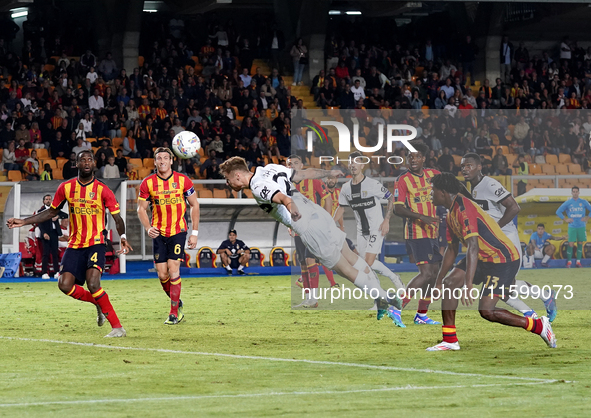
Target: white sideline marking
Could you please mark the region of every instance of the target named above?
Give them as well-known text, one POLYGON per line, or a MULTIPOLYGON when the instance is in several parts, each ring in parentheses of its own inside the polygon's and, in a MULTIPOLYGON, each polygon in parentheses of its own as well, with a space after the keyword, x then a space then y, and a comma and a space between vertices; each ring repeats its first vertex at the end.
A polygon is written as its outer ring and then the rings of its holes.
POLYGON ((0 336, 0 339, 20 341, 41 342, 91 347, 119 350, 141 351, 192 355, 222 357, 241 359, 260 360, 279 362, 290 362, 312 364, 319 364, 333 366, 352 367, 392 371, 400 371, 422 373, 427 373, 493 379, 503 379, 529 381, 543 383, 553 383, 557 381, 556 379, 546 379, 525 377, 498 375, 489 375, 473 373, 468 373, 439 370, 410 368, 391 366, 382 366, 367 364, 325 361, 301 359, 280 358, 232 354, 184 351, 167 349, 136 347, 114 346, 102 344, 75 342, 45 339, 38 339, 0 336))
POLYGON ((547 383, 551 381, 543 381, 539 382, 533 382, 498 384, 455 385, 451 386, 409 386, 370 389, 348 390, 338 391, 334 390, 307 392, 276 392, 245 394, 219 395, 208 395, 165 397, 114 399, 103 399, 85 400, 63 401, 33 402, 0 404, 1 408, 12 407, 21 407, 38 406, 61 405, 93 404, 102 403, 124 403, 154 401, 193 400, 224 398, 249 398, 279 396, 298 396, 321 395, 331 394, 333 395, 359 393, 396 391, 417 390, 438 390, 447 389, 470 388, 491 387, 498 386, 535 385, 547 383))

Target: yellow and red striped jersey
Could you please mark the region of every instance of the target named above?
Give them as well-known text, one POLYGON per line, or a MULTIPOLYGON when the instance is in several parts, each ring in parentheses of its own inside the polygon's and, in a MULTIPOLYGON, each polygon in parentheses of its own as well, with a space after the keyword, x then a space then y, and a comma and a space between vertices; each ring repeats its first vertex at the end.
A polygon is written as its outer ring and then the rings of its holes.
POLYGON ((105 230, 106 208, 112 215, 120 212, 120 208, 113 192, 103 183, 95 179, 86 184, 81 184, 77 177, 60 184, 54 197, 51 208, 61 208, 67 200, 69 207, 70 236, 68 242, 68 248, 86 248, 98 244, 105 244, 103 232, 105 230))
POLYGON ((192 196, 195 192, 191 179, 183 174, 173 171, 171 175, 165 179, 161 178, 155 173, 145 178, 140 186, 139 199, 149 201, 152 211, 152 226, 158 229, 163 237, 169 237, 187 231, 187 224, 184 218, 186 207, 185 197, 192 196))
POLYGON ((162 120, 166 119, 167 116, 168 118, 168 114, 166 110, 167 109, 161 108, 157 108, 156 110, 156 114, 159 119, 162 120))
MULTIPOLYGON (((425 168, 420 176, 408 171, 400 176, 397 180, 395 192, 395 204, 404 204, 412 211, 420 214, 432 217, 436 217, 436 209, 432 202, 431 192, 432 186, 430 180, 436 175, 441 173, 437 170, 425 168)), ((438 236, 438 225, 426 224, 419 220, 407 219, 405 226, 405 239, 416 239, 427 238, 436 239, 438 236)))
POLYGON ((323 198, 320 206, 324 207, 325 201, 328 196, 332 197, 332 201, 331 216, 335 217, 334 216, 339 206, 339 198, 341 190, 341 189, 335 187, 335 188, 332 192, 327 186, 326 190, 328 194, 323 198))
POLYGON ((326 196, 328 192, 325 185, 321 180, 317 179, 306 179, 296 184, 296 189, 301 193, 307 198, 313 202, 317 204, 322 206, 322 201, 326 196))
POLYGON ((478 259, 484 262, 497 263, 505 263, 517 260, 519 259, 519 253, 517 249, 510 239, 503 233, 497 222, 484 211, 477 203, 462 195, 458 194, 452 203, 447 219, 447 238, 448 244, 458 240, 466 246, 465 239, 475 236, 478 237, 479 252, 478 253, 478 259))

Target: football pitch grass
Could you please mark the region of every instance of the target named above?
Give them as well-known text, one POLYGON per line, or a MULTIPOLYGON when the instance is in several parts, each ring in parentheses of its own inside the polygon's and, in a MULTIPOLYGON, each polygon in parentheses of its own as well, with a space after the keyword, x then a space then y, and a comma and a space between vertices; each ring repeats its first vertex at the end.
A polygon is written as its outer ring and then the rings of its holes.
MULTIPOLYGON (((387 318, 378 322, 373 311, 291 311, 290 291, 297 291, 290 277, 243 276, 214 278, 183 278, 182 296, 186 318, 179 326, 163 325, 170 307, 157 279, 104 281, 103 285, 127 331, 128 338, 104 339, 111 327, 97 328, 95 307, 61 295, 55 283, 1 283, 0 303, 3 308, 3 323, 0 327, 0 416, 120 417, 205 416, 377 416, 383 414, 414 416, 503 416, 507 417, 586 416, 591 402, 591 312, 560 310, 554 325, 559 348, 549 350, 540 338, 523 330, 487 323, 475 311, 460 311, 457 319, 458 335, 462 349, 458 352, 425 352, 425 348, 441 341, 441 327, 412 325, 413 309, 402 313, 407 329, 396 328, 387 318)), ((537 283, 550 283, 553 277, 567 274, 567 270, 523 271, 519 277, 537 283)), ((590 270, 570 270, 567 275, 582 285, 588 280, 590 270)), ((406 273, 401 275, 405 284, 414 274, 406 273)), ((440 320, 440 311, 431 311, 432 318, 440 320)), ((541 304, 535 306, 542 313, 541 304)))

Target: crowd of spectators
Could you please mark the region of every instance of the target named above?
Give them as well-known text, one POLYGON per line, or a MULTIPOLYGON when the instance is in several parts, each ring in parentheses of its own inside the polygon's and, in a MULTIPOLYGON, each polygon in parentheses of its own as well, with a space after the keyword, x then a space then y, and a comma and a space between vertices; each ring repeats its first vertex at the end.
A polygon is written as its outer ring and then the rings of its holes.
MULTIPOLYGON (((282 54, 292 59, 296 75, 292 84, 301 84, 302 71, 308 61, 306 45, 299 38, 293 46, 286 46, 281 32, 275 23, 256 36, 252 43, 229 22, 210 24, 207 37, 198 44, 189 44, 183 36, 178 21, 172 19, 168 35, 143 47, 138 66, 127 71, 108 52, 98 57, 89 49, 79 57, 71 56, 59 36, 49 43, 40 38, 27 38, 22 51, 14 51, 10 43, 0 39, 0 146, 3 150, 3 170, 20 170, 27 180, 53 179, 52 166, 45 164, 34 154, 43 152, 53 159, 64 159, 63 178, 76 176, 75 153, 88 148, 96 154, 98 176, 139 178, 138 167, 129 163, 128 158, 152 158, 154 147, 169 146, 174 135, 184 129, 195 132, 201 139, 205 157, 175 163, 175 168, 195 178, 220 179, 218 165, 229 156, 243 156, 253 168, 271 160, 283 162, 292 150, 290 109, 306 114, 302 101, 293 97, 280 72, 282 54), (259 55, 269 58, 272 70, 266 74, 251 65, 259 55)), ((376 124, 364 121, 363 112, 380 109, 415 110, 406 118, 396 112, 396 121, 413 123, 432 150, 428 164, 447 167, 454 156, 472 149, 491 158, 490 173, 510 174, 512 169, 497 154, 497 146, 506 146, 509 152, 526 154, 533 160, 539 155, 566 153, 588 170, 590 119, 581 111, 591 106, 591 49, 585 51, 565 36, 557 54, 530 55, 522 42, 517 47, 505 36, 500 45, 499 77, 491 84, 488 79, 478 83, 472 75, 476 58, 481 53, 468 35, 451 60, 431 39, 420 45, 396 43, 391 49, 328 38, 325 54, 327 67, 312 79, 310 90, 320 106, 351 110, 350 121, 359 120, 376 130, 376 124), (441 115, 419 116, 425 108, 442 110, 441 115)), ((294 143, 305 159, 302 132, 294 132, 294 143)), ((388 175, 383 168, 375 164, 368 169, 388 175)))
MULTIPOLYGON (((201 139, 206 158, 177 162, 174 167, 194 177, 220 178, 217 166, 223 159, 237 155, 245 157, 251 166, 264 165, 266 160, 283 159, 290 154, 290 107, 297 105, 277 68, 273 68, 270 74, 263 74, 260 68, 250 71, 256 52, 250 49, 249 39, 226 30, 221 24, 211 28, 210 34, 201 46, 191 48, 180 39, 169 36, 161 41, 154 41, 139 60, 142 64, 128 72, 107 53, 98 58, 88 49, 80 58, 67 55, 58 37, 54 45, 28 40, 20 54, 12 50, 11 46, 0 39, 0 146, 3 150, 3 170, 20 170, 28 180, 51 179, 51 167, 40 166, 35 150, 46 149, 49 158, 69 160, 62 169, 64 179, 75 175, 75 153, 83 149, 93 149, 97 163, 97 175, 105 178, 127 176, 131 179, 138 179, 138 166, 128 165, 128 158, 153 158, 153 149, 160 146, 170 146, 173 136, 184 129, 195 132, 201 139)), ((274 25, 269 35, 269 56, 272 60, 279 46, 284 47, 282 35, 274 25)))
MULTIPOLYGON (((522 41, 516 48, 507 35, 503 36, 499 48, 499 76, 493 81, 475 79, 473 74, 476 57, 482 53, 468 35, 458 47, 454 59, 450 59, 429 39, 423 45, 397 43, 391 48, 340 40, 333 36, 328 39, 325 50, 327 72, 323 69, 313 78, 310 91, 321 108, 353 109, 357 114, 365 110, 386 109, 404 110, 434 109, 442 111, 442 122, 427 119, 432 125, 423 129, 424 138, 438 158, 444 155, 445 148, 458 155, 467 150, 475 150, 492 158, 495 145, 506 145, 512 153, 528 153, 534 160, 537 155, 567 153, 587 170, 589 166, 589 136, 591 129, 591 121, 582 109, 591 109, 591 47, 585 50, 565 36, 557 45, 557 53, 545 52, 538 55, 529 53, 522 41), (501 113, 505 116, 497 118, 488 116, 501 113)), ((501 167, 494 172, 507 172, 501 167)))

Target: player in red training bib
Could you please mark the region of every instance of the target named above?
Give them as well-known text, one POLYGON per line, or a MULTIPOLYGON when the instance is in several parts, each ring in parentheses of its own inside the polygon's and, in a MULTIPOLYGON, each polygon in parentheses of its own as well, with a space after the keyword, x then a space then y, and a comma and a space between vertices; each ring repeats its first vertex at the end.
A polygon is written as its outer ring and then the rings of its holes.
POLYGON ((189 238, 188 247, 193 250, 197 244, 199 217, 199 207, 192 181, 185 175, 172 170, 173 155, 171 149, 161 147, 155 150, 155 164, 157 172, 145 178, 141 184, 138 202, 138 216, 143 226, 153 241, 154 260, 162 288, 169 297, 171 302, 171 308, 168 318, 164 323, 168 325, 175 325, 182 321, 184 317, 182 301, 180 299, 181 287, 180 264, 185 258, 185 246, 188 227, 184 217, 187 206, 185 200, 189 202, 192 231, 189 238), (152 211, 152 218, 151 223, 147 211, 149 205, 152 211))
POLYGON ((126 337, 126 332, 118 318, 106 292, 102 289, 100 281, 105 262, 106 247, 104 234, 106 209, 108 209, 116 223, 117 230, 121 238, 121 248, 116 254, 127 253, 132 250, 126 239, 124 222, 120 215, 119 205, 112 191, 105 184, 94 178, 95 161, 92 152, 86 150, 78 153, 77 158, 78 177, 64 182, 60 184, 49 209, 25 219, 10 218, 6 224, 11 228, 41 223, 56 216, 65 203, 69 204, 70 220, 70 235, 67 248, 63 256, 58 285, 60 290, 67 295, 79 300, 96 304, 98 314, 97 323, 102 326, 107 318, 113 329, 106 337, 126 337), (89 290, 84 290, 83 286, 85 281, 89 290))

